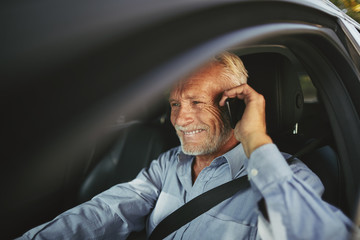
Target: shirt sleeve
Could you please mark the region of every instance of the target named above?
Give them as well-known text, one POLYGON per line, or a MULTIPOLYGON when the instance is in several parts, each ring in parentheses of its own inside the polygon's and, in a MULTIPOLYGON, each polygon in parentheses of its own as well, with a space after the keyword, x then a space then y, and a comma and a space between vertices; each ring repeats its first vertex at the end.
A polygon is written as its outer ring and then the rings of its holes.
POLYGON ((133 181, 117 185, 96 196, 91 200, 69 210, 61 214, 51 221, 34 228, 24 234, 20 239, 126 239, 129 234, 134 231, 141 231, 145 225, 145 220, 147 216, 153 208, 155 204, 162 187, 163 174, 165 170, 169 156, 165 157, 161 157, 157 160, 153 161, 148 169, 143 169, 133 181))
POLYGON ((269 221, 261 214, 258 225, 260 237, 263 239, 336 239, 347 239, 351 232, 353 225, 351 221, 338 209, 322 200, 321 195, 323 191, 322 183, 316 175, 302 163, 298 159, 296 163, 289 166, 282 155, 274 144, 268 144, 258 148, 251 154, 247 169, 252 187, 261 194, 265 201, 269 221))

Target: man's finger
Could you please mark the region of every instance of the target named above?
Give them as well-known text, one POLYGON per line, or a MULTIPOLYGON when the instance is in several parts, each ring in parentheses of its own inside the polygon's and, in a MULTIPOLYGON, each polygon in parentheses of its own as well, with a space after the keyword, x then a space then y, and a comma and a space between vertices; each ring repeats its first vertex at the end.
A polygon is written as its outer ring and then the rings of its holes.
POLYGON ((243 91, 247 84, 244 84, 237 86, 233 88, 229 89, 225 91, 224 92, 221 99, 219 103, 220 106, 224 106, 225 102, 227 98, 235 98, 243 99, 244 97, 242 95, 243 91))

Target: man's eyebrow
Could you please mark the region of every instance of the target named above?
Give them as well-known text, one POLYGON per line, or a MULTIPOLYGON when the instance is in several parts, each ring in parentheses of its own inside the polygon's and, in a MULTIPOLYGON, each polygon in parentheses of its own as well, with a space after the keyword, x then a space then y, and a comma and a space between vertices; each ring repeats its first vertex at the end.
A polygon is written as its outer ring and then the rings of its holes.
POLYGON ((189 95, 185 96, 185 99, 193 100, 196 99, 206 99, 206 96, 202 95, 189 95))
POLYGON ((195 97, 191 97, 187 98, 191 101, 194 100, 206 101, 209 99, 207 97, 203 96, 193 96, 195 97))
MULTIPOLYGON (((190 101, 193 100, 199 100, 197 99, 201 100, 205 100, 207 99, 206 96, 201 95, 199 96, 188 96, 190 95, 183 97, 183 99, 190 100, 190 101)), ((169 102, 180 101, 177 99, 173 98, 169 98, 168 100, 169 102)))

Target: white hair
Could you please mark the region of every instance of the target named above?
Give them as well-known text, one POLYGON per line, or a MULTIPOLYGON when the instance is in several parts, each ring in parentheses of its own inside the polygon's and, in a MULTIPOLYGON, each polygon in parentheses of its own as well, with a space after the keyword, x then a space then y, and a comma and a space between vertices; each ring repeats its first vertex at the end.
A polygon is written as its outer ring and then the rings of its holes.
POLYGON ((222 71, 221 76, 222 74, 224 80, 226 80, 230 82, 230 84, 235 86, 243 84, 247 82, 248 74, 242 61, 238 56, 232 53, 228 52, 224 52, 214 57, 211 61, 211 63, 215 64, 219 64, 223 66, 224 67, 224 71, 222 71))

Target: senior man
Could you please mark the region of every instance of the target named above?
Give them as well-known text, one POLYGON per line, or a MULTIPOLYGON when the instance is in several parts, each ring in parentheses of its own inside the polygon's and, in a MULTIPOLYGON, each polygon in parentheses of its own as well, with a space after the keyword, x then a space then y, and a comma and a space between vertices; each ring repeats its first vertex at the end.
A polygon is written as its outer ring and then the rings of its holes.
POLYGON ((133 181, 117 185, 96 196, 92 200, 78 206, 60 215, 53 220, 37 227, 24 234, 22 238, 67 239, 126 239, 132 231, 140 231, 145 228, 148 236, 161 221, 178 208, 204 192, 231 180, 248 174, 251 187, 234 195, 169 235, 167 239, 346 239, 352 229, 352 223, 341 211, 323 201, 320 197, 323 191, 323 186, 317 176, 300 161, 296 159, 289 165, 285 160, 286 154, 282 154, 272 142, 266 131, 264 98, 246 83, 247 73, 241 61, 236 55, 226 52, 216 57, 194 74, 174 86, 170 94, 169 101, 171 108, 171 120, 182 145, 161 154, 147 169, 143 169, 133 181), (245 102, 246 106, 244 113, 234 130, 230 126, 229 120, 224 110, 224 106, 226 98, 239 98, 245 102), (263 198, 267 208, 259 210, 258 203, 263 198))

